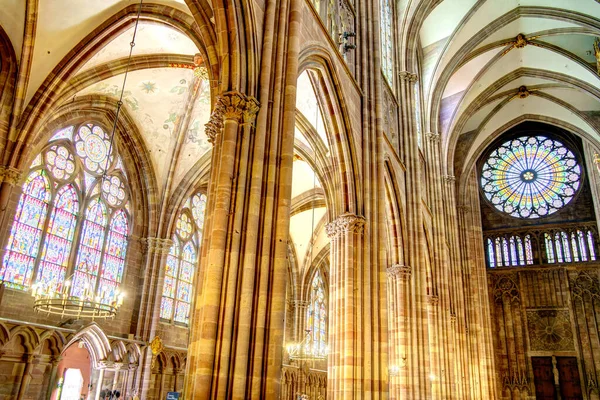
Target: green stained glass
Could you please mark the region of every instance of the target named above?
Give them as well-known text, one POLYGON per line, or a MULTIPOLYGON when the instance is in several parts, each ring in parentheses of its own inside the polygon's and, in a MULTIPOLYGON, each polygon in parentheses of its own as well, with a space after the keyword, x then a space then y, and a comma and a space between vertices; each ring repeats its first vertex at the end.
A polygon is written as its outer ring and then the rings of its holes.
POLYGON ((486 198, 499 210, 517 218, 527 218, 531 219, 543 217, 557 212, 572 200, 580 187, 582 170, 574 153, 559 141, 542 136, 523 136, 505 142, 492 151, 481 170, 481 187, 486 198))

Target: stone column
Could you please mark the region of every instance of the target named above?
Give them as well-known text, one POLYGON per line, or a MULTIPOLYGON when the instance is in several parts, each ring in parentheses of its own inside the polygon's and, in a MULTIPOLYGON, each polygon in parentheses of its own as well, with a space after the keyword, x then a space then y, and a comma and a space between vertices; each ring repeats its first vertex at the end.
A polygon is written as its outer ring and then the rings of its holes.
POLYGON ((331 240, 330 279, 329 306, 329 347, 328 370, 328 398, 332 399, 341 398, 352 398, 358 394, 363 392, 362 383, 359 377, 363 374, 364 363, 362 351, 362 344, 365 340, 363 326, 357 318, 358 310, 362 305, 359 301, 363 283, 362 259, 363 235, 365 220, 362 216, 347 213, 340 216, 335 220, 326 225, 327 233, 331 240))
POLYGON ((50 374, 48 381, 49 386, 47 390, 46 396, 46 400, 50 400, 52 396, 54 389, 56 386, 60 377, 57 376, 58 370, 58 365, 63 358, 60 356, 53 356, 50 360, 51 369, 50 374))
POLYGON ((23 372, 20 378, 18 393, 17 392, 16 400, 20 400, 24 399, 31 379, 31 374, 34 364, 35 356, 31 354, 25 354, 23 360, 25 364, 23 372))
POLYGON ((406 197, 406 227, 405 244, 406 261, 413 269, 411 299, 409 304, 411 316, 410 351, 408 357, 408 367, 411 375, 408 386, 408 398, 423 399, 432 397, 429 378, 430 372, 430 354, 428 324, 427 278, 423 253, 426 244, 425 239, 422 213, 423 185, 415 117, 415 111, 414 86, 417 81, 417 74, 402 70, 399 74, 399 90, 402 139, 404 146, 406 173, 405 177, 407 190, 406 197))
MULTIPOLYGON (((0 232, 0 243, 6 243, 8 238, 9 237, 4 237, 9 233, 10 227, 10 216, 14 216, 14 210, 7 210, 8 204, 11 197, 14 193, 14 187, 19 184, 22 176, 22 171, 18 170, 18 169, 6 166, 0 166, 0 226, 4 228, 0 232)), ((0 251, 0 256, 4 256, 4 246, 0 251)))
POLYGON ((389 324, 390 328, 389 337, 390 348, 389 363, 389 382, 390 386, 389 395, 391 400, 408 399, 409 377, 409 373, 407 365, 407 356, 410 351, 409 347, 410 345, 409 341, 410 329, 409 310, 411 296, 411 278, 412 272, 410 266, 400 264, 396 264, 387 268, 388 279, 389 317, 389 324))
MULTIPOLYGON (((163 288, 164 270, 163 266, 165 265, 167 256, 173 243, 171 239, 153 237, 141 238, 140 242, 146 254, 146 262, 143 271, 153 271, 150 273, 145 273, 145 278, 141 296, 142 297, 138 327, 136 335, 148 341, 155 336, 156 327, 160 318, 160 304, 163 288)), ((149 348, 145 349, 140 358, 140 366, 138 370, 137 388, 142 398, 146 398, 149 388, 149 384, 151 380, 151 374, 152 354, 149 348)))

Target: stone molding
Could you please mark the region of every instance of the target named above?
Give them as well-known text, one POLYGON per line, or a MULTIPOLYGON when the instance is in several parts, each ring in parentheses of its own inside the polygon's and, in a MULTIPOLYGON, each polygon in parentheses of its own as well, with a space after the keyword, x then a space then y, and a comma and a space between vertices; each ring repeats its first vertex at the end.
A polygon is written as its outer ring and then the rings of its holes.
POLYGON ((151 237, 147 238, 142 238, 140 241, 145 248, 148 254, 156 253, 155 254, 165 255, 169 253, 170 249, 174 242, 170 239, 151 237))
POLYGON ((310 301, 306 300, 289 300, 288 303, 290 307, 295 308, 306 308, 310 305, 310 301))
POLYGON ((418 75, 414 73, 406 71, 402 71, 398 73, 400 79, 403 80, 411 82, 413 82, 413 83, 418 81, 418 75))
POLYGON ((0 183, 5 182, 11 186, 15 186, 19 181, 22 175, 22 171, 18 169, 12 167, 4 166, 0 166, 0 183))
POLYGON ((409 279, 412 273, 412 268, 409 266, 401 264, 395 264, 387 268, 387 273, 388 277, 392 278, 395 277, 399 277, 403 279, 409 279))
POLYGON ((337 237, 344 233, 349 232, 357 233, 358 234, 362 234, 364 230, 364 226, 366 221, 364 217, 349 213, 346 213, 341 215, 333 221, 326 225, 326 230, 328 237, 333 238, 337 237))
POLYGON ((425 136, 429 141, 433 143, 437 143, 441 141, 441 135, 438 133, 429 132, 425 134, 425 136))

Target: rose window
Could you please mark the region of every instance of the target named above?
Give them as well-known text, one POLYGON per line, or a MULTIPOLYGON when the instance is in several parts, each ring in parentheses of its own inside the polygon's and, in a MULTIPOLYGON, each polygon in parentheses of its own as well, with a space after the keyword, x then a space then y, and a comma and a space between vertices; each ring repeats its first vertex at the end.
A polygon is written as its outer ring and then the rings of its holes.
POLYGON ((75 145, 78 156, 80 156, 86 169, 93 173, 100 174, 104 172, 112 162, 113 158, 112 153, 114 152, 110 148, 110 138, 101 127, 90 124, 80 126, 75 138, 75 145), (109 156, 109 149, 111 154, 109 156))
POLYGON ((569 203, 578 191, 581 185, 582 169, 573 152, 559 141, 542 136, 524 136, 506 141, 492 151, 481 170, 481 187, 486 198, 496 209, 518 218, 537 218, 546 216, 556 212, 569 203))

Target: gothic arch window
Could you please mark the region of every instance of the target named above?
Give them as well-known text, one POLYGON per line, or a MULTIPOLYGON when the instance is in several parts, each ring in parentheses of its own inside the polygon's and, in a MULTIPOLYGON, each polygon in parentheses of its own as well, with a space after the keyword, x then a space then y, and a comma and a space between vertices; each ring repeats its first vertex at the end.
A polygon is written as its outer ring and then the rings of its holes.
POLYGON ((382 72, 391 87, 393 84, 393 17, 392 0, 380 0, 381 22, 381 64, 382 72))
POLYGON ((85 290, 107 303, 117 289, 123 277, 130 222, 129 189, 122 161, 104 128, 95 122, 66 127, 56 132, 32 163, 24 183, 0 270, 0 277, 8 286, 19 289, 28 289, 34 282, 44 290, 62 290, 64 284, 69 285, 71 296, 82 297, 85 290))
POLYGON ((193 287, 193 281, 199 257, 199 251, 202 235, 202 230, 204 222, 206 203, 206 196, 198 192, 186 202, 177 220, 173 237, 173 243, 168 254, 166 263, 160 313, 160 318, 166 321, 188 325, 191 306, 193 287))
POLYGON ((309 305, 307 311, 306 329, 311 331, 312 344, 313 350, 325 355, 327 348, 327 307, 325 290, 325 286, 320 272, 317 270, 312 281, 310 291, 309 305))

